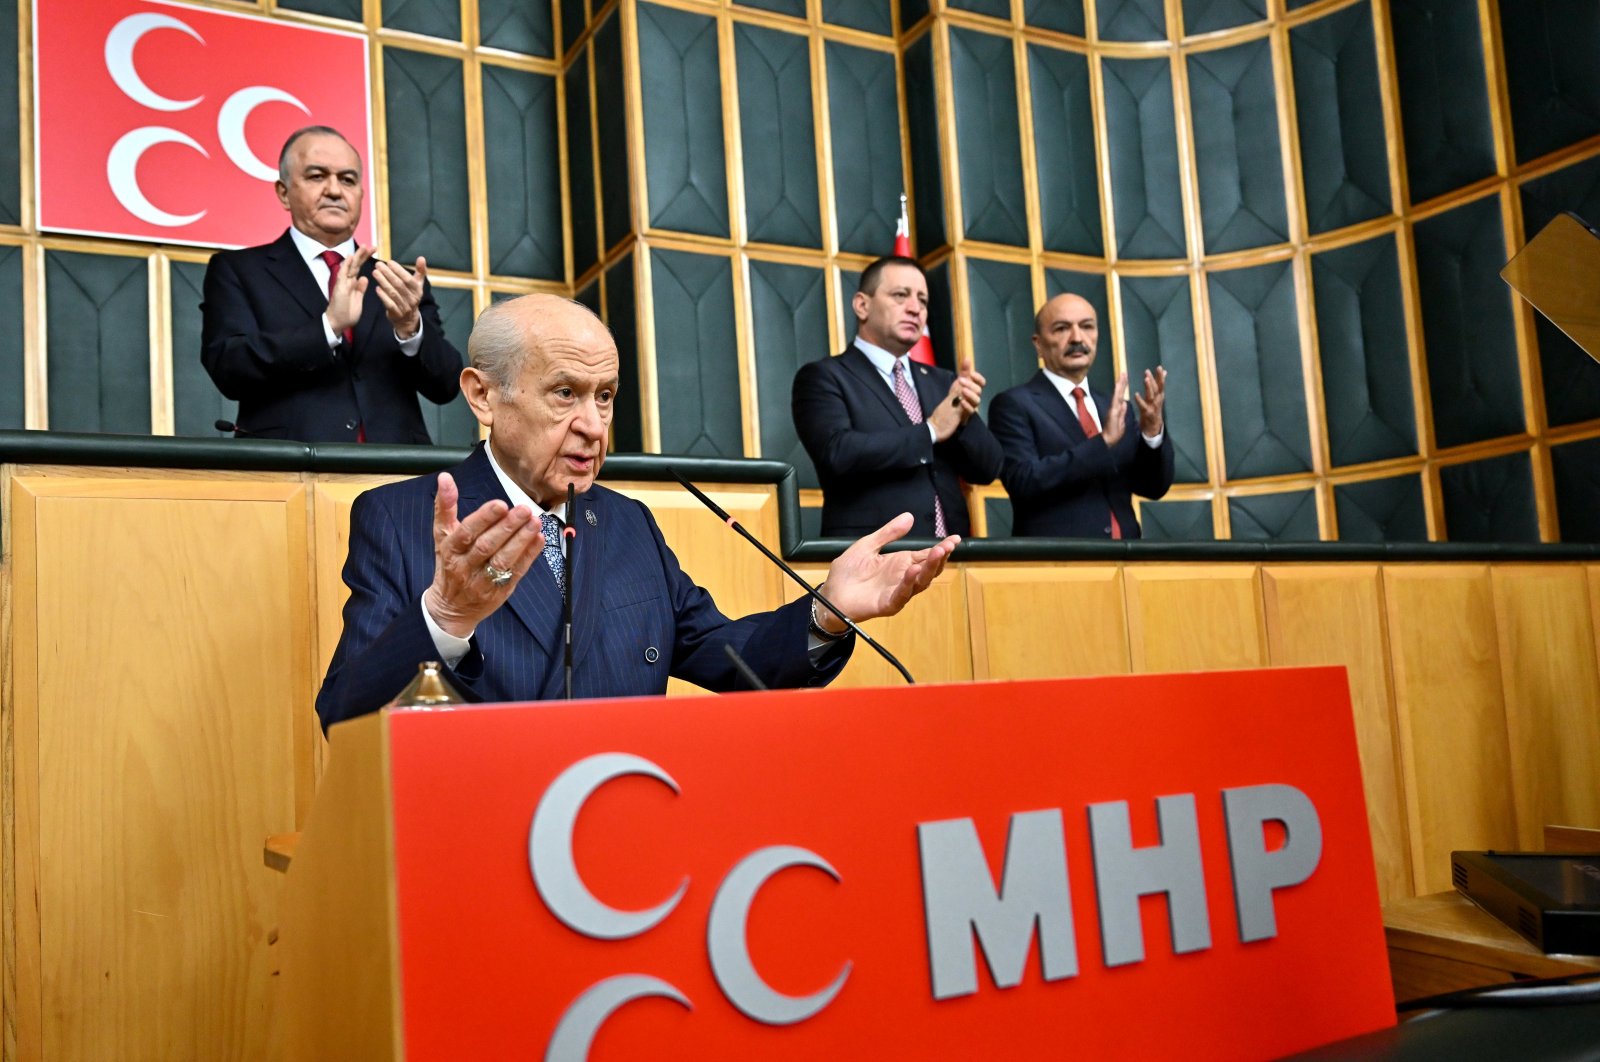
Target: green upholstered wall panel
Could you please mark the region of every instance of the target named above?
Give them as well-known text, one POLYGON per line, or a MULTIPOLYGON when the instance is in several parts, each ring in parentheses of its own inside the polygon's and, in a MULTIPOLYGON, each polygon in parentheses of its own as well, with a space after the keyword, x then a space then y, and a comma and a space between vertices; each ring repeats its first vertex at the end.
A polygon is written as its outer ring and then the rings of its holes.
POLYGON ((1166 21, 1163 0, 1097 0, 1096 5, 1100 38, 1111 41, 1164 41, 1167 37, 1166 21))
MULTIPOLYGON (((614 10, 599 26, 594 35, 593 59, 595 67, 597 133, 600 169, 602 220, 605 249, 612 249, 632 232, 632 201, 629 181, 622 21, 618 10, 614 10)), ((720 160, 722 151, 720 110, 713 141, 720 160)), ((720 163, 715 170, 717 187, 726 185, 720 163)), ((725 193, 721 199, 713 197, 711 201, 726 210, 725 193)), ((695 144, 706 133, 697 129, 695 144)), ((723 226, 725 232, 727 216, 723 214, 723 226)))
POLYGON ((1290 32, 1293 77, 1307 218, 1311 233, 1320 233, 1390 213, 1388 152, 1370 3, 1365 1, 1293 28, 1290 32))
POLYGON ((1311 258, 1313 289, 1330 454, 1334 467, 1416 454, 1418 450, 1398 258, 1394 235, 1386 234, 1371 240, 1316 254, 1311 258))
MULTIPOLYGON (((22 249, 13 246, 0 248, 0 428, 19 429, 26 427, 25 390, 22 249)), ((197 346, 194 359, 198 361, 197 346)))
POLYGON ((900 0, 899 5, 901 18, 900 25, 902 32, 910 29, 929 13, 928 0, 900 0))
POLYGON ((1088 61, 1084 54, 1031 44, 1027 50, 1031 88, 1043 249, 1102 257, 1105 253, 1088 61))
MULTIPOLYGON (((424 422, 435 445, 472 446, 479 440, 479 426, 464 397, 458 394, 452 401, 441 406, 419 396, 419 404, 424 422)), ((469 289, 445 288, 434 285, 432 291, 439 308, 445 337, 461 352, 464 360, 474 318, 473 294, 469 289)))
POLYGON ((1020 133, 1014 54, 1010 38, 953 28, 950 32, 950 73, 954 103, 963 218, 967 238, 1017 246, 1028 245, 1026 203, 1022 177, 1020 133))
POLYGON ((806 0, 736 0, 740 5, 759 10, 769 11, 801 18, 806 17, 806 0))
POLYGON ((1228 503, 1232 539, 1246 541, 1315 541, 1320 539, 1314 491, 1304 490, 1276 494, 1230 497, 1228 503))
MULTIPOLYGON (((641 2, 637 9, 641 76, 650 89, 643 94, 643 117, 650 223, 653 227, 727 237, 729 230, 717 25, 713 18, 641 2)), ((612 235, 608 218, 607 235, 612 235)))
POLYGON ((1171 65, 1164 59, 1104 59, 1103 64, 1109 170, 1111 178, 1114 225, 1119 256, 1144 259, 1185 257, 1186 249, 1183 208, 1181 203, 1171 65))
POLYGON ((984 497, 983 504, 987 525, 986 538, 1013 538, 1014 519, 1012 507, 1008 498, 1000 497, 984 497))
POLYGON ((555 56, 553 9, 551 0, 478 0, 478 23, 480 39, 483 46, 539 57, 555 56))
POLYGON ((179 436, 215 437, 218 433, 214 425, 217 419, 236 420, 237 402, 225 398, 217 389, 201 363, 201 342, 202 320, 200 310, 206 264, 172 260, 169 267, 169 310, 171 323, 174 433, 179 436))
POLYGON ((390 152, 388 182, 391 249, 395 259, 409 263, 421 255, 435 268, 466 271, 472 270, 471 237, 463 75, 460 60, 390 47, 384 50, 383 71, 389 144, 426 143, 427 151, 390 152))
POLYGON ((1500 20, 1516 157, 1521 163, 1600 133, 1600 80, 1595 77, 1596 56, 1600 56, 1600 5, 1586 0, 1521 0, 1502 6, 1500 20))
POLYGON ((148 338, 148 266, 145 258, 49 251, 45 252, 48 402, 49 427, 53 430, 149 434, 151 426, 148 338))
MULTIPOLYGON (((1092 389, 1109 392, 1114 385, 1116 376, 1115 357, 1117 348, 1114 331, 1110 326, 1109 304, 1106 279, 1103 275, 1069 270, 1046 269, 1045 274, 1047 300, 1065 292, 1074 293, 1087 300, 1095 310, 1100 332, 1096 349, 1096 359, 1087 377, 1092 389)), ((1029 324, 1030 338, 1033 322, 1030 316, 1029 324)), ((1029 352, 1036 354, 1030 343, 1029 352)))
POLYGON ((1197 542, 1212 541, 1216 538, 1212 506, 1209 500, 1142 501, 1139 511, 1142 538, 1155 542, 1197 542))
POLYGON ((1311 459, 1292 270, 1286 261, 1207 274, 1227 474, 1230 479, 1310 471, 1311 459))
POLYGON ((1421 480, 1416 474, 1397 477, 1334 485, 1334 497, 1340 542, 1426 542, 1428 538, 1421 480))
POLYGON ((1010 0, 947 0, 948 6, 953 9, 972 12, 1010 21, 1010 0))
POLYGON ((1496 162, 1477 0, 1412 0, 1389 5, 1410 201, 1421 202, 1494 174, 1496 162))
POLYGON ((898 81, 894 54, 828 41, 825 47, 837 235, 841 251, 881 256, 890 250, 898 218, 899 197, 905 187, 899 131, 898 81), (887 125, 892 121, 896 136, 887 136, 887 125))
POLYGON ((1440 468, 1440 478, 1445 514, 1446 539, 1459 542, 1538 542, 1539 538, 1530 458, 1523 452, 1440 468))
POLYGON ((603 317, 602 308, 602 297, 600 287, 600 279, 597 277, 575 293, 573 297, 575 301, 585 306, 598 317, 603 317))
POLYGON ((1024 0, 1024 21, 1028 26, 1060 32, 1081 37, 1085 36, 1087 25, 1081 0, 1024 0))
POLYGON ((1550 451, 1561 541, 1572 543, 1600 543, 1600 439, 1589 439, 1552 447, 1550 451))
POLYGON ((20 140, 18 21, 17 0, 0 0, 0 224, 21 224, 20 140))
POLYGON ((613 334, 619 354, 619 399, 615 408, 613 426, 613 449, 619 452, 637 452, 643 450, 642 390, 640 369, 637 319, 638 315, 633 258, 631 254, 621 258, 604 273, 606 321, 613 334))
POLYGON ((485 134, 484 153, 487 194, 490 273, 561 281, 565 277, 559 152, 551 149, 558 141, 557 90, 555 77, 485 64, 481 67, 485 134))
MULTIPOLYGON (((1164 411, 1165 429, 1174 443, 1175 481, 1181 483, 1206 483, 1209 479, 1197 357, 1192 293, 1187 277, 1122 277, 1120 286, 1126 361, 1133 369, 1143 370, 1159 364, 1167 369, 1167 396, 1164 411)), ((1207 516, 1207 535, 1214 532, 1207 516)))
POLYGON ((1266 13, 1266 0, 1183 0, 1182 5, 1184 35, 1192 35, 1237 27, 1264 20, 1266 13))
POLYGON ((1288 229, 1271 51, 1265 38, 1222 49, 1188 55, 1187 62, 1195 137, 1195 150, 1205 252, 1213 254, 1279 243, 1287 239, 1288 229))
POLYGON ((1031 271, 1027 265, 970 258, 967 263, 968 300, 976 367, 987 379, 982 410, 986 414, 993 396, 1028 379, 1037 367, 1037 355, 1031 343, 1032 321, 1035 308, 1031 284, 1031 271))
MULTIPOLYGON (((859 284, 860 272, 842 269, 839 272, 837 303, 842 330, 841 334, 845 337, 846 344, 851 342, 855 336, 857 325, 852 304, 853 297, 859 284)), ((930 298, 932 293, 930 285, 930 298)))
POLYGON ((749 240, 820 249, 822 241, 818 188, 816 141, 810 92, 795 90, 811 84, 809 40, 803 35, 739 23, 734 26, 734 34, 746 222, 749 240))
POLYGON ((1436 442, 1443 448, 1525 431, 1509 289, 1498 275, 1506 257, 1498 197, 1489 196, 1417 223, 1414 232, 1423 328, 1436 442))
MULTIPOLYGON (((1600 366, 1544 317, 1535 313, 1535 319, 1547 418, 1550 425, 1559 426, 1600 417, 1600 366)), ((1531 239, 1562 211, 1572 211, 1593 224, 1600 220, 1600 159, 1591 158, 1556 171, 1520 186, 1524 231, 1531 239)))
MULTIPOLYGON (((563 44, 563 50, 570 50, 573 43, 586 27, 585 0, 559 0, 561 23, 561 37, 563 44)), ((513 3, 521 0, 512 0, 513 3)))
POLYGON ((823 0, 822 13, 823 22, 887 36, 893 34, 893 21, 890 0, 823 0))
MULTIPOLYGON (((954 371, 956 351, 954 307, 951 288, 950 267, 947 260, 926 271, 930 299, 927 326, 936 362, 954 371)), ((853 328, 848 334, 854 336, 853 328)))
MULTIPOLYGON (((904 68, 914 215, 915 246, 919 253, 927 254, 946 243, 946 227, 943 209, 944 193, 939 139, 932 43, 933 36, 930 32, 919 38, 904 51, 904 68)), ((903 25, 910 19, 902 7, 903 25)), ((835 153, 839 146, 835 140, 835 153)))
POLYGON ((660 250, 651 251, 652 295, 656 344, 656 369, 662 452, 706 456, 742 457, 742 426, 739 403, 730 399, 728 385, 739 376, 730 260, 726 257, 660 250))
POLYGON ((359 23, 362 19, 363 0, 279 0, 278 7, 287 10, 305 12, 337 18, 359 23))
POLYGON ((459 0, 381 0, 381 15, 383 27, 454 41, 461 40, 461 12, 459 0))
POLYGON ((589 83, 589 49, 584 49, 565 73, 566 134, 573 270, 575 276, 580 276, 600 259, 601 253, 596 215, 596 194, 589 83))
POLYGON ((792 385, 795 373, 803 363, 830 356, 826 300, 826 272, 821 269, 752 260, 749 264, 749 276, 759 416, 761 457, 785 461, 795 466, 801 488, 819 487, 816 472, 796 433, 791 407, 792 385))

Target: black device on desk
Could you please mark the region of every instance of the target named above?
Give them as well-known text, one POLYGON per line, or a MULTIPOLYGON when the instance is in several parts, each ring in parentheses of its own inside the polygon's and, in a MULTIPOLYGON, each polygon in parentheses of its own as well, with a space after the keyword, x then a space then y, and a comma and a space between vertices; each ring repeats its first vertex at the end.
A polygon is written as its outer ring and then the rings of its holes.
POLYGON ((1452 878, 1456 889, 1547 953, 1600 954, 1600 854, 1572 854, 1533 852, 1490 852, 1452 851, 1452 878))

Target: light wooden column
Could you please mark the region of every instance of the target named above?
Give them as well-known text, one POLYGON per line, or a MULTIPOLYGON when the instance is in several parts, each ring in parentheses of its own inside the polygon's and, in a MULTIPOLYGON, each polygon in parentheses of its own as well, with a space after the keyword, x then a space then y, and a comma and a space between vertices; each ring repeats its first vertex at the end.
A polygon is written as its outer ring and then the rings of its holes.
POLYGON ((1257 571, 1254 565, 1176 565, 1129 566, 1124 569, 1132 669, 1135 673, 1248 668, 1264 666, 1268 656, 1257 571))
POLYGON ((1125 674, 1130 671, 1128 628, 1122 570, 1111 566, 1020 565, 964 566, 971 621, 974 677, 982 679, 1018 679, 1125 674))

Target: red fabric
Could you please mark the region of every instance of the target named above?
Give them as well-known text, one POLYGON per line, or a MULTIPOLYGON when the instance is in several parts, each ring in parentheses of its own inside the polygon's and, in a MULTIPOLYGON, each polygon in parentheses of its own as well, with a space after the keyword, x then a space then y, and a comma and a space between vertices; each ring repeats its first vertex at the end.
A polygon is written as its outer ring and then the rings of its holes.
MULTIPOLYGON (((1100 435, 1100 430, 1089 413, 1086 404, 1086 392, 1082 386, 1076 386, 1072 392, 1076 403, 1078 420, 1086 438, 1093 438, 1100 435)), ((1122 539, 1120 525, 1114 513, 1110 511, 1109 516, 1112 539, 1122 539)))
MULTIPOLYGON (((321 259, 326 263, 330 271, 328 285, 328 295, 331 301, 335 288, 339 269, 344 259, 338 251, 326 250, 320 254, 321 259)), ((343 332, 343 341, 346 346, 353 346, 353 328, 346 328, 343 332)), ((367 441, 364 430, 364 424, 358 422, 357 429, 357 443, 363 443, 367 441)))
MULTIPOLYGON (((891 374, 895 393, 897 399, 913 424, 924 424, 923 413, 911 387, 905 362, 897 359, 891 374)), ((935 537, 943 539, 947 533, 944 512, 936 489, 934 518, 935 528, 935 537)))

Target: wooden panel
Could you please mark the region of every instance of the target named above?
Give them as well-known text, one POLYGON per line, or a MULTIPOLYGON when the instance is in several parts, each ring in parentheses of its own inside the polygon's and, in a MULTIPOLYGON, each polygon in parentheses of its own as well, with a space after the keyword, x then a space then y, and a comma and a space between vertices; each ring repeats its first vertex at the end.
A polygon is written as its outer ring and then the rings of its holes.
POLYGON ((1400 779, 1398 746, 1387 661, 1378 569, 1374 566, 1307 565, 1263 568, 1262 581, 1270 662, 1275 666, 1343 665, 1347 670, 1380 894, 1382 901, 1413 895, 1406 815, 1400 779))
POLYGON ((342 633, 342 609, 350 593, 342 578, 342 569, 348 552, 350 509, 356 497, 368 489, 403 477, 335 476, 319 476, 313 485, 314 539, 314 579, 316 638, 317 649, 312 689, 313 698, 319 689, 342 633))
POLYGON ((18 1043, 34 1043, 45 1058, 239 1058, 252 1056, 268 1033, 273 997, 265 937, 275 920, 278 882, 261 861, 261 839, 295 824, 297 763, 307 759, 313 732, 309 704, 310 630, 304 489, 297 478, 220 481, 18 477, 12 490, 30 495, 31 555, 14 558, 32 571, 18 613, 38 619, 31 689, 16 691, 30 741, 17 744, 15 781, 21 788, 37 778, 37 833, 16 859, 33 861, 39 909, 17 911, 18 946, 38 951, 25 965, 41 970, 38 1025, 19 1017, 18 1043))
POLYGON ((1545 824, 1600 826, 1600 677, 1593 654, 1594 636, 1590 614, 1589 587, 1583 567, 1575 565, 1521 565, 1495 567, 1492 576, 1519 844, 1530 850, 1541 848, 1545 824))
MULTIPOLYGON (((968 631, 965 582, 959 569, 947 568, 930 587, 911 601, 899 615, 862 624, 864 630, 901 661, 919 684, 966 681, 973 677, 972 654, 968 631)), ((868 646, 859 643, 841 675, 833 682, 834 687, 904 686, 904 678, 868 646)), ((821 567, 796 568, 815 586, 824 580, 828 569, 821 567)))
POLYGON ((1263 666, 1268 659, 1256 568, 1248 565, 1174 565, 1124 568, 1132 668, 1135 673, 1248 668, 1263 666))
POLYGON ((1487 567, 1474 565, 1386 566, 1383 578, 1412 849, 1414 885, 1421 894, 1450 888, 1449 852, 1456 849, 1511 848, 1518 840, 1494 614, 1493 594, 1487 567))
POLYGON ((967 566, 964 570, 971 622, 974 677, 982 679, 1018 679, 1125 674, 1131 670, 1121 571, 1115 567, 1017 566, 967 566))

